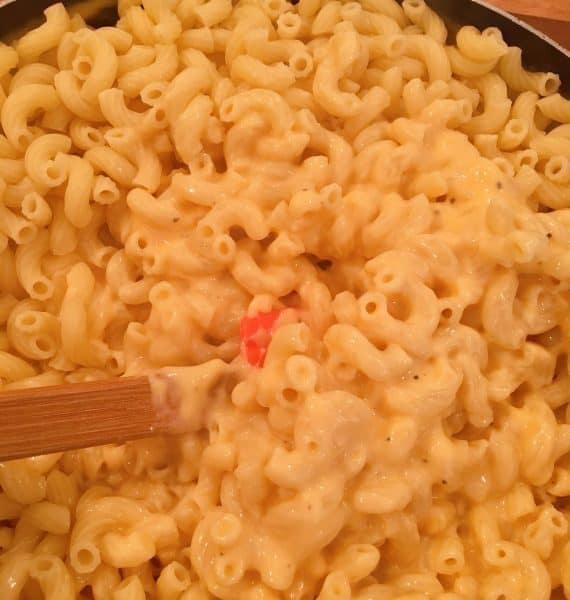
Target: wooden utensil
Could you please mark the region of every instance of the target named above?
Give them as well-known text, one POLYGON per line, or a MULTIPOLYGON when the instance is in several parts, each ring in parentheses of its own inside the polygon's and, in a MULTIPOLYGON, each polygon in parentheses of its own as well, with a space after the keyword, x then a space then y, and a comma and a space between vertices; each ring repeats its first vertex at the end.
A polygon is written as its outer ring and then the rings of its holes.
POLYGON ((170 432, 171 424, 166 414, 155 410, 151 388, 148 376, 120 378, 93 382, 18 390, 0 394, 0 461, 124 441, 170 432))

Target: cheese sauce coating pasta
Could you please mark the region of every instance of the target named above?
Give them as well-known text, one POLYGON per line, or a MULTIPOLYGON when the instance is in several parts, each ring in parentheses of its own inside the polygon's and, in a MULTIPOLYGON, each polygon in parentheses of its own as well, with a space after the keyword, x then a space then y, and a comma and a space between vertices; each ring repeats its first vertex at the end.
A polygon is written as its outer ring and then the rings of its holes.
POLYGON ((0 368, 1 390, 77 382, 168 369, 184 385, 189 434, 0 463, 0 600, 421 600, 545 600, 570 596, 570 364, 570 102, 558 94, 559 76, 524 70, 519 48, 509 48, 497 29, 460 28, 455 39, 424 1, 246 0, 120 0, 118 25, 92 30, 58 3, 45 10, 45 22, 10 46, 0 45, 0 368))

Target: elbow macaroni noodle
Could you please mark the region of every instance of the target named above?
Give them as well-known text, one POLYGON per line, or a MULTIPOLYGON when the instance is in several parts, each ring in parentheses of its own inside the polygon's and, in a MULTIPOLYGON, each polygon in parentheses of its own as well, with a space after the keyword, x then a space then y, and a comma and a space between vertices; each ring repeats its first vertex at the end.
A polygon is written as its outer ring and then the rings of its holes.
POLYGON ((46 22, 0 52, 0 385, 6 390, 161 371, 181 383, 188 434, 0 463, 0 599, 5 600, 243 600, 545 600, 570 596, 570 134, 570 101, 559 94, 559 76, 524 70, 519 48, 509 48, 498 29, 461 28, 453 40, 442 19, 421 0, 300 0, 295 6, 285 0, 120 0, 118 26, 91 30, 57 3, 45 11, 46 22), (250 366, 240 351, 240 320, 280 309, 262 368, 250 366))

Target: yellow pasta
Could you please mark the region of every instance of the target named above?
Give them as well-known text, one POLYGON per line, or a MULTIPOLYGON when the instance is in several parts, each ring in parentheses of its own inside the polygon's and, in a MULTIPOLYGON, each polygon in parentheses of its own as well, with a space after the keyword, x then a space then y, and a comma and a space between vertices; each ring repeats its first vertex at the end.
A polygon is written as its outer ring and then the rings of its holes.
POLYGON ((454 33, 424 0, 299 0, 119 0, 117 26, 92 29, 58 3, 45 11, 45 22, 0 53, 0 391, 151 373, 157 388, 174 379, 180 387, 187 433, 0 463, 0 600, 282 600, 547 600, 570 594, 570 547, 566 498, 570 492, 570 154, 569 101, 558 93, 559 77, 523 69, 520 49, 507 47, 499 29, 464 26, 454 33))

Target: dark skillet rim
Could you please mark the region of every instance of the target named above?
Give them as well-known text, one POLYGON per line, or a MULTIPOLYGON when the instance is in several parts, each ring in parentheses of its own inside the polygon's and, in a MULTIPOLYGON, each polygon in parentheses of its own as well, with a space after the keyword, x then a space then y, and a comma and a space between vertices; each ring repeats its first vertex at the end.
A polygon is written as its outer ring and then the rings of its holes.
POLYGON ((523 62, 525 67, 534 71, 542 71, 558 73, 562 80, 561 93, 570 94, 570 52, 548 36, 535 28, 509 13, 487 3, 483 0, 427 0, 428 4, 445 19, 452 33, 462 26, 468 24, 483 29, 487 27, 498 27, 502 32, 505 40, 509 45, 522 47, 523 51, 523 62))
MULTIPOLYGON (((65 5, 69 7, 74 5, 81 4, 85 0, 7 0, 6 4, 0 6, 0 39, 10 39, 13 35, 13 31, 20 32, 29 23, 41 18, 43 11, 48 7, 60 1, 65 5)), ((104 26, 115 24, 118 18, 116 7, 111 5, 117 4, 111 0, 109 0, 109 6, 102 9, 95 17, 88 20, 89 24, 95 27, 104 26)))

